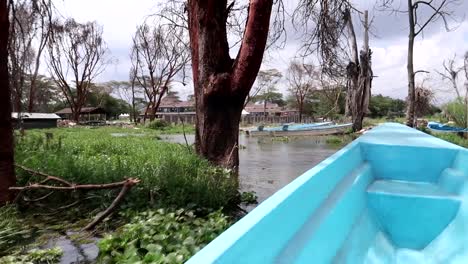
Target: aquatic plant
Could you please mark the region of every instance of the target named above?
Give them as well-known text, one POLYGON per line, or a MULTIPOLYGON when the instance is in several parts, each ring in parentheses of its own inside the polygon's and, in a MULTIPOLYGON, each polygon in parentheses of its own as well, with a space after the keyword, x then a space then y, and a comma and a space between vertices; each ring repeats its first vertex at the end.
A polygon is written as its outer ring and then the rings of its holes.
POLYGON ((181 209, 175 210, 159 209, 141 213, 135 216, 130 223, 125 225, 113 234, 108 235, 103 239, 99 243, 100 254, 99 259, 101 263, 182 263, 225 230, 230 224, 228 217, 222 214, 221 211, 216 211, 202 218, 196 216, 194 211, 181 209))
POLYGON ((59 248, 52 248, 50 249, 33 249, 25 253, 19 253, 7 256, 1 257, 0 260, 0 264, 52 264, 59 263, 61 257, 64 252, 59 248))
MULTIPOLYGON (((132 130, 121 130, 133 134, 138 133, 142 136, 112 136, 108 129, 99 129, 54 129, 45 131, 54 135, 47 140, 43 131, 28 131, 26 136, 18 140, 16 147, 16 162, 32 169, 60 177, 69 181, 82 184, 87 183, 91 184, 120 181, 128 177, 140 178, 141 182, 137 187, 132 190, 127 200, 127 206, 170 205, 184 207, 190 204, 195 204, 200 207, 211 208, 229 207, 239 201, 236 180, 227 172, 211 165, 208 161, 201 159, 182 145, 154 140, 154 134, 132 130)), ((22 185, 40 180, 18 170, 18 184, 22 185)), ((100 195, 92 200, 97 204, 101 204, 107 199, 116 195, 100 195)), ((114 129, 110 131, 115 132, 119 130, 114 129)))

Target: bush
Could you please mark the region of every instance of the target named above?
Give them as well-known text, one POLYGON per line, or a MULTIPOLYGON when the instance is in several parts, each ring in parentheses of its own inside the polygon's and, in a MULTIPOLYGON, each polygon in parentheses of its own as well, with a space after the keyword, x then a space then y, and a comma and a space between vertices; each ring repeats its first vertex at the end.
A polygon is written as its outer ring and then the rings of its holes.
POLYGON ((464 99, 459 98, 449 103, 445 106, 446 113, 450 119, 454 121, 457 126, 463 128, 467 126, 466 114, 467 108, 463 100, 464 99))
POLYGON ((148 263, 182 263, 193 255, 227 228, 230 223, 227 217, 219 211, 214 212, 210 214, 205 218, 197 218, 193 211, 185 210, 170 210, 158 209, 160 210, 144 212, 138 215, 133 218, 132 222, 124 226, 114 234, 107 236, 99 242, 100 255, 99 260, 103 263, 135 263, 139 262, 148 263))
MULTIPOLYGON (((28 131, 26 137, 19 139, 16 145, 16 162, 32 169, 61 177, 69 181, 82 184, 91 183, 106 183, 120 181, 127 177, 133 177, 141 179, 141 183, 131 190, 131 197, 126 199, 131 206, 164 205, 172 205, 183 208, 189 204, 195 204, 200 207, 213 208, 228 207, 235 204, 238 199, 237 183, 228 171, 212 166, 209 162, 200 158, 190 151, 184 145, 158 141, 154 139, 154 135, 124 136, 114 137, 105 129, 87 129, 71 128, 69 129, 54 129, 46 131, 54 134, 53 139, 46 140, 44 134, 38 131, 28 131)), ((40 178, 33 178, 18 169, 18 184, 23 185, 29 182, 39 182, 40 178)), ((98 205, 103 203, 97 199, 93 199, 98 205)), ((112 199, 116 195, 109 195, 107 199, 112 199)))
POLYGON ((42 250, 38 249, 34 249, 24 254, 16 254, 7 256, 0 258, 0 264, 17 264, 21 263, 26 264, 45 264, 60 263, 60 258, 64 252, 59 248, 52 248, 50 249, 46 249, 42 250))
POLYGON ((158 130, 163 129, 171 125, 170 124, 170 123, 162 119, 156 119, 147 124, 147 128, 154 129, 158 130))

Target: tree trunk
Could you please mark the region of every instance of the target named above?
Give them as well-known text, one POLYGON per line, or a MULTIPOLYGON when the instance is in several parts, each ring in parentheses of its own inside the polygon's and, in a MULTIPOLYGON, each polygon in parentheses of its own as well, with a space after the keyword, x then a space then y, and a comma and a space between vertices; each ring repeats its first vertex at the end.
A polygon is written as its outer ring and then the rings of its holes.
POLYGON ((238 169, 239 160, 238 153, 238 143, 239 123, 244 102, 254 82, 260 67, 266 45, 272 4, 272 0, 250 0, 248 16, 242 42, 235 60, 230 58, 227 38, 226 21, 229 14, 227 7, 227 0, 188 0, 188 6, 190 42, 192 58, 192 66, 194 86, 196 111, 196 125, 195 144, 197 153, 217 165, 232 169, 236 173, 238 169))
POLYGON ((413 62, 413 53, 415 33, 415 26, 413 10, 412 0, 408 0, 408 10, 409 26, 408 49, 407 64, 408 86, 407 112, 406 119, 407 117, 406 123, 408 126, 413 127, 415 126, 415 78, 413 62))
POLYGON ((8 188, 16 184, 16 180, 14 172, 14 166, 13 133, 11 119, 11 89, 9 85, 8 62, 8 49, 9 27, 9 22, 7 4, 7 0, 0 0, 0 206, 14 199, 13 194, 8 188))

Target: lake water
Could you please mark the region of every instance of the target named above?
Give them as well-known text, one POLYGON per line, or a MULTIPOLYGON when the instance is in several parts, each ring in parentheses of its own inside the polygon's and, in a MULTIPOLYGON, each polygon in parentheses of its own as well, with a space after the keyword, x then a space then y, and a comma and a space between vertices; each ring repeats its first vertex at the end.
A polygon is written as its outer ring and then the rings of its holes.
MULTIPOLYGON (((240 165, 239 170, 239 178, 241 191, 254 191, 258 197, 258 202, 261 202, 292 181, 303 173, 331 155, 339 149, 327 145, 325 141, 327 137, 305 137, 288 139, 282 138, 260 137, 248 137, 241 134, 239 140, 239 144, 246 147, 239 150, 240 165)), ((162 139, 170 142, 185 143, 183 135, 163 135, 162 139)), ((194 135, 187 135, 187 140, 189 144, 194 143, 194 135)))

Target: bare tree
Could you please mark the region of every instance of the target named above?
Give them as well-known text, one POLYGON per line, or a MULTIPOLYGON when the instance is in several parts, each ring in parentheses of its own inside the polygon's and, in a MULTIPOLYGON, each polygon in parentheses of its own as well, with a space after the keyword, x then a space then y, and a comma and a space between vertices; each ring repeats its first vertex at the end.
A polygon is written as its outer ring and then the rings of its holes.
POLYGON ((9 33, 10 29, 9 14, 9 9, 7 4, 7 0, 0 0, 0 125, 0 207, 13 200, 15 194, 9 190, 9 187, 14 186, 16 182, 14 167, 13 131, 11 120, 11 90, 9 82, 8 59, 9 61, 8 51, 9 33))
POLYGON ((181 79, 185 78, 185 68, 189 60, 189 51, 187 43, 184 40, 184 29, 170 25, 157 25, 152 28, 146 23, 138 27, 134 37, 134 41, 132 53, 133 64, 136 70, 136 79, 143 88, 148 99, 148 104, 145 111, 144 120, 149 116, 150 120, 154 119, 162 99, 169 89, 169 85, 179 74, 183 75, 181 79))
POLYGON ((461 1, 457 0, 407 0, 407 8, 403 10, 396 10, 392 7, 394 0, 383 0, 382 5, 385 8, 397 12, 406 13, 408 16, 408 24, 409 28, 408 45, 407 72, 408 77, 407 118, 406 124, 411 127, 415 127, 416 121, 415 116, 416 112, 415 107, 416 94, 415 85, 415 75, 420 72, 424 72, 426 71, 414 71, 414 44, 415 38, 424 32, 428 25, 440 19, 442 20, 447 31, 450 31, 448 19, 453 18, 453 14, 450 10, 452 6, 458 5, 461 1), (427 17, 423 16, 422 11, 430 12, 427 17))
POLYGON ((432 106, 432 102, 434 98, 434 94, 432 90, 427 87, 424 86, 424 83, 418 84, 415 90, 415 117, 421 117, 430 113, 431 111, 432 106))
POLYGON ((38 0, 34 1, 26 0, 11 2, 10 20, 13 22, 10 25, 9 63, 10 75, 10 82, 14 91, 13 95, 14 107, 16 111, 21 111, 22 104, 26 103, 28 112, 33 112, 34 101, 36 94, 36 88, 42 54, 50 34, 50 22, 52 18, 52 5, 51 0, 38 0), (27 100, 23 97, 27 96, 27 100))
POLYGON ((311 95, 313 91, 317 90, 320 82, 320 70, 314 66, 310 64, 301 64, 296 61, 291 61, 288 70, 287 79, 289 83, 289 91, 294 97, 298 106, 299 114, 299 122, 302 122, 302 118, 304 107, 304 103, 307 97, 311 95))
POLYGON ((108 52, 107 46, 102 37, 103 31, 102 27, 95 22, 90 22, 81 24, 72 19, 68 19, 63 23, 57 21, 52 24, 53 29, 48 44, 48 64, 50 73, 65 97, 67 102, 71 109, 74 121, 79 121, 80 112, 86 101, 93 80, 104 70, 107 63, 106 56, 108 52), (73 79, 70 82, 69 78, 73 79))
POLYGON ((464 66, 458 66, 460 67, 455 66, 456 61, 456 55, 454 55, 454 57, 443 62, 443 71, 436 71, 440 76, 443 80, 448 81, 451 83, 453 91, 457 94, 457 98, 461 98, 462 96, 460 91, 458 87, 458 81, 459 73, 463 70, 464 66))

